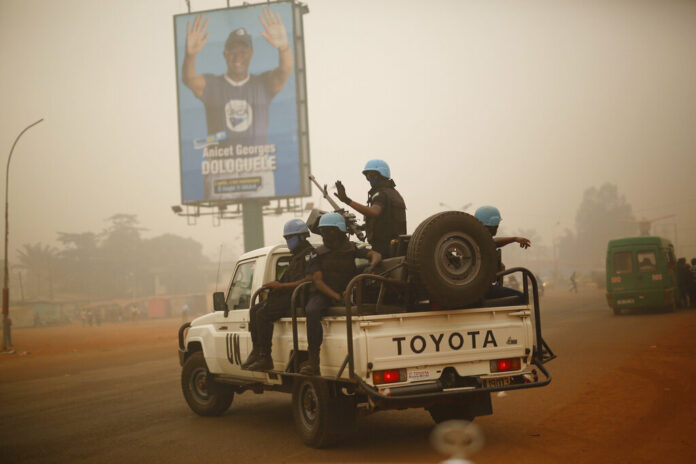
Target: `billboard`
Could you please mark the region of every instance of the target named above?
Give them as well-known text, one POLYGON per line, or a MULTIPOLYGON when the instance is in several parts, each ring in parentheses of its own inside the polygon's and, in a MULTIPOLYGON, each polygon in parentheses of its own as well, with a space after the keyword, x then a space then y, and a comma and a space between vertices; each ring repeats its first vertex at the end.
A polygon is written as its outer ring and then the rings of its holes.
POLYGON ((250 198, 286 198, 310 195, 306 89, 302 24, 302 7, 289 0, 193 13, 174 16, 182 204, 206 205, 234 203, 250 198))

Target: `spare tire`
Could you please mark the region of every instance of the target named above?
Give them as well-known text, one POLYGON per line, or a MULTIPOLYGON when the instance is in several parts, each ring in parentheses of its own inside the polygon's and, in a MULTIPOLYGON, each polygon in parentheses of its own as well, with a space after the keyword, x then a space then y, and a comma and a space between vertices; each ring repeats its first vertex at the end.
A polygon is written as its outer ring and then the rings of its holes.
POLYGON ((407 262, 410 273, 415 276, 416 282, 423 287, 431 302, 447 308, 459 307, 473 303, 482 298, 495 278, 498 263, 495 245, 491 235, 485 226, 473 216, 459 211, 446 211, 434 215, 426 219, 417 227, 410 240, 407 252, 407 262))

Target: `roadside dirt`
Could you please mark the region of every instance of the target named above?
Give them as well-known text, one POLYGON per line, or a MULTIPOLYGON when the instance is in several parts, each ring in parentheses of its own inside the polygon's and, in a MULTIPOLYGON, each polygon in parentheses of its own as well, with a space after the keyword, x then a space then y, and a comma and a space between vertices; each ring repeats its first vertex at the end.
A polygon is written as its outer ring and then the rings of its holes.
POLYGON ((519 442, 513 447, 504 447, 489 454, 490 448, 480 454, 481 462, 578 463, 696 463, 696 445, 692 437, 696 429, 696 344, 693 337, 696 332, 696 312, 690 310, 671 333, 634 354, 607 374, 587 383, 580 395, 571 399, 555 412, 524 431, 529 438, 521 451, 519 442))
POLYGON ((13 330, 12 335, 15 353, 0 353, 0 382, 23 380, 70 373, 102 367, 127 364, 156 358, 164 352, 170 352, 176 358, 178 328, 183 323, 178 319, 157 319, 114 323, 106 323, 99 326, 83 327, 79 324, 37 328, 25 328, 13 330))

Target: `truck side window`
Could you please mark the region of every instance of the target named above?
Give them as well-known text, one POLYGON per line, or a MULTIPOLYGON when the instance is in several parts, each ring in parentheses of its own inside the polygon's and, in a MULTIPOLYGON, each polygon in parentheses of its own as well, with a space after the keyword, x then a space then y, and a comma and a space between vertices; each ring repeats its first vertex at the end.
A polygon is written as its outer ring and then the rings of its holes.
POLYGON ((256 261, 250 261, 239 265, 234 275, 228 295, 227 302, 228 307, 232 309, 248 309, 250 305, 251 291, 256 261))
POLYGON ((637 256, 638 268, 640 272, 654 272, 657 270, 656 261, 656 255, 654 251, 638 251, 637 256))
POLYGON ((618 252, 614 254, 614 272, 617 274, 621 274, 630 273, 633 271, 632 266, 633 262, 632 261, 632 252, 618 252))
POLYGON ((277 259, 275 270, 275 280, 279 281, 282 277, 289 266, 291 256, 282 256, 277 259))

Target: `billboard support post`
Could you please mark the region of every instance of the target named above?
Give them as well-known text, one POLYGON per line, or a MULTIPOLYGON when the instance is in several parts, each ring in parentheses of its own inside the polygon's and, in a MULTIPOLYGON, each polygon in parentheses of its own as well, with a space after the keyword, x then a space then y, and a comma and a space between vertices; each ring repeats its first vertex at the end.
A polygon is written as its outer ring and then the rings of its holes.
POLYGON ((254 199, 245 199, 242 204, 242 213, 244 244, 244 250, 245 252, 264 247, 264 242, 263 209, 261 200, 254 199))

